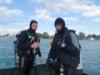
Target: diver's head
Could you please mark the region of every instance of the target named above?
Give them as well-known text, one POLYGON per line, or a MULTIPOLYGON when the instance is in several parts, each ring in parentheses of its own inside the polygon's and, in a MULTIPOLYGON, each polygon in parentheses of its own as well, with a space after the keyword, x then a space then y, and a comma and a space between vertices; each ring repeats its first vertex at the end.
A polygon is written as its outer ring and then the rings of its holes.
POLYGON ((55 21, 55 27, 57 32, 60 32, 64 30, 65 28, 65 21, 61 18, 57 18, 55 21))
POLYGON ((38 26, 38 22, 34 20, 31 20, 30 24, 30 28, 32 31, 36 31, 38 26))

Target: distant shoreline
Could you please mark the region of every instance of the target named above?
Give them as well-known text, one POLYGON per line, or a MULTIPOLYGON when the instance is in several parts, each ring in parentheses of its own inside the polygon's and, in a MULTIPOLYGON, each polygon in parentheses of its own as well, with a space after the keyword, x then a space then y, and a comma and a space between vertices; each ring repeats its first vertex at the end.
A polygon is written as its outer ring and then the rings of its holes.
MULTIPOLYGON (((16 36, 0 36, 0 38, 16 38, 16 36)), ((93 41, 100 40, 100 39, 89 39, 86 38, 82 39, 78 39, 81 40, 89 40, 93 41)), ((51 38, 39 38, 42 39, 53 39, 51 38)))

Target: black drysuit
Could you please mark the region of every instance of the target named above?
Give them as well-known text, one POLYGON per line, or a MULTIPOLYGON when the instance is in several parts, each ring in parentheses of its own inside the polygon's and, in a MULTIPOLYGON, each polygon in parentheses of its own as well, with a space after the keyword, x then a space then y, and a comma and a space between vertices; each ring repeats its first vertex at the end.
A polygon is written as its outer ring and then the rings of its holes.
POLYGON ((30 29, 23 31, 19 37, 18 40, 19 40, 18 43, 18 48, 20 51, 19 52, 20 60, 20 64, 22 69, 22 73, 25 75, 30 75, 30 71, 32 68, 34 64, 35 58, 34 50, 36 50, 38 55, 41 56, 41 53, 39 48, 37 49, 33 49, 31 48, 31 44, 37 41, 38 41, 38 37, 35 32, 36 31, 31 30, 33 29, 30 29), (32 40, 32 39, 34 36, 34 39, 32 40), (30 42, 31 40, 33 41, 32 42, 30 42), (29 36, 27 35, 30 34, 29 36))
POLYGON ((49 61, 50 58, 55 59, 53 60, 57 59, 57 63, 55 64, 55 68, 57 75, 59 75, 60 71, 59 72, 60 68, 60 65, 63 64, 64 68, 64 73, 65 75, 69 75, 70 70, 72 71, 70 72, 75 74, 71 74, 72 75, 76 74, 74 73, 77 72, 73 70, 77 70, 76 69, 80 61, 80 54, 78 53, 80 53, 78 49, 75 47, 74 46, 72 42, 71 37, 68 30, 66 28, 63 30, 63 34, 61 31, 61 33, 57 33, 54 38, 52 45, 52 49, 51 47, 47 61, 49 61), (66 37, 64 41, 65 45, 65 46, 63 49, 61 46, 62 40, 63 42, 63 37, 66 33, 66 37))
POLYGON ((62 24, 62 28, 63 26, 62 30, 56 33, 52 43, 50 51, 47 59, 47 63, 49 63, 51 58, 54 60, 56 59, 57 61, 55 65, 54 66, 56 74, 57 75, 61 74, 60 73, 60 68, 62 63, 64 67, 64 75, 78 75, 77 71, 76 70, 78 69, 76 69, 78 65, 80 62, 80 51, 73 45, 70 33, 68 29, 66 27, 65 29, 64 20, 63 22, 61 18, 59 22, 58 20, 58 23, 62 24), (61 47, 61 46, 64 41, 65 47, 61 47))

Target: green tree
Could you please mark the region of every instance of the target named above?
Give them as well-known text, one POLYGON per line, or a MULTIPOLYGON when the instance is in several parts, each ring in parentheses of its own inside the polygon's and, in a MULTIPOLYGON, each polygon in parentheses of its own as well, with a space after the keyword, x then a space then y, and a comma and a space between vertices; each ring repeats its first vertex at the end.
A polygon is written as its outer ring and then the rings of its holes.
POLYGON ((87 38, 91 38, 93 36, 89 34, 88 36, 87 34, 87 38))
POLYGON ((95 40, 97 36, 98 35, 94 34, 92 36, 95 40))
POLYGON ((45 39, 49 39, 49 34, 46 32, 43 33, 43 38, 45 39))
POLYGON ((78 35, 80 39, 86 38, 85 37, 85 33, 81 32, 80 31, 79 35, 78 35))
POLYGON ((100 40, 100 35, 97 35, 96 38, 98 40, 100 40))

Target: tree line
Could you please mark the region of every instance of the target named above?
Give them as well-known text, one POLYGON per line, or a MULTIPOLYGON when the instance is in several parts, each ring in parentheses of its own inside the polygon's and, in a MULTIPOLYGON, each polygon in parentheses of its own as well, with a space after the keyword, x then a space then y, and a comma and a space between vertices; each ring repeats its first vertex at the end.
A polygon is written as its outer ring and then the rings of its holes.
MULTIPOLYGON (((83 32, 79 32, 81 33, 77 34, 80 40, 81 40, 88 39, 86 40, 93 38, 91 39, 100 40, 100 35, 93 34, 89 34, 87 35, 83 32)), ((38 33, 38 36, 43 39, 48 39, 53 38, 53 34, 52 36, 48 35, 50 34, 46 32, 42 33, 38 33)), ((10 34, 6 34, 4 35, 3 36, 3 37, 10 36, 10 34)), ((15 36, 14 34, 13 36, 15 36)), ((2 37, 2 36, 1 35, 1 37, 2 37)))
POLYGON ((92 39, 96 40, 100 40, 100 35, 92 34, 88 34, 87 36, 84 32, 80 32, 78 35, 78 36, 80 40, 84 39, 88 39, 87 40, 92 38, 92 39))

